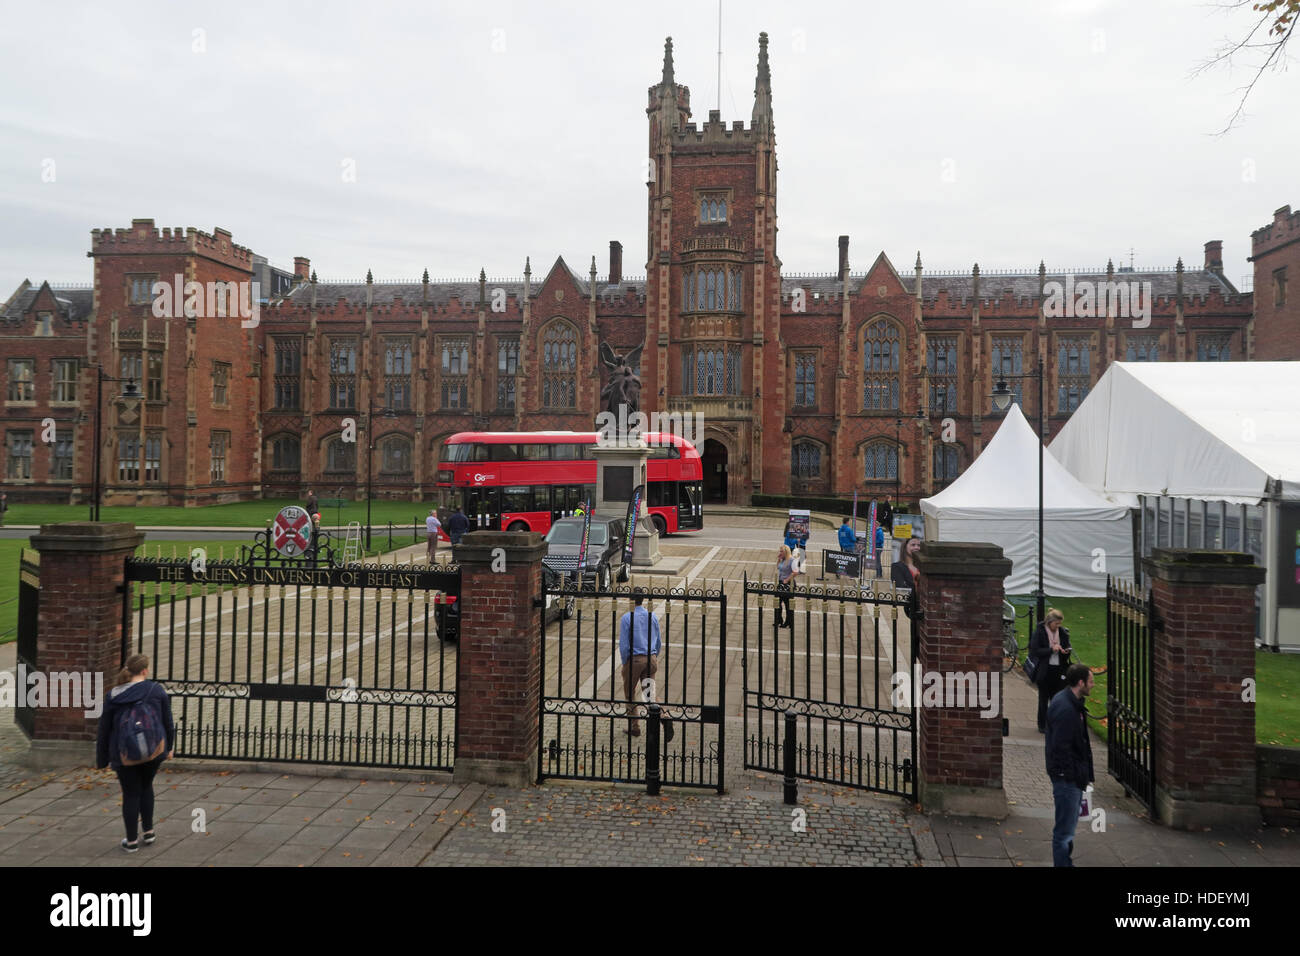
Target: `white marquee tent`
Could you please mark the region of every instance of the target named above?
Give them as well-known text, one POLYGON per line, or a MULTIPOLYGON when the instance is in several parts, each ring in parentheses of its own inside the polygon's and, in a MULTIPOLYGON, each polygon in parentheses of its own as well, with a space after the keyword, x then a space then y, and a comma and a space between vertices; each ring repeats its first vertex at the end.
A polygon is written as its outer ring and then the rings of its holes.
POLYGON ((1281 500, 1300 500, 1300 365, 1292 362, 1240 362, 1218 363, 1163 362, 1157 363, 1113 363, 1051 444, 1049 452, 1089 488, 1135 505, 1136 495, 1164 495, 1256 504, 1268 494, 1269 479, 1276 479, 1281 500))
MULTIPOLYGON (((934 540, 988 542, 999 544, 1014 564, 1004 584, 1007 594, 1031 594, 1037 586, 1038 480, 1039 442, 1017 405, 1012 405, 996 434, 966 471, 945 490, 920 502, 926 518, 926 537, 934 540)), ((1049 453, 1044 455, 1044 591, 1051 597, 1104 597, 1107 574, 1132 577, 1132 523, 1128 509, 1085 487, 1049 453)))
POLYGON ((1051 444, 1049 453, 1089 489, 1135 507, 1141 495, 1144 547, 1204 548, 1248 551, 1269 571, 1260 595, 1260 635, 1264 644, 1300 652, 1300 362, 1217 362, 1113 363, 1051 444))

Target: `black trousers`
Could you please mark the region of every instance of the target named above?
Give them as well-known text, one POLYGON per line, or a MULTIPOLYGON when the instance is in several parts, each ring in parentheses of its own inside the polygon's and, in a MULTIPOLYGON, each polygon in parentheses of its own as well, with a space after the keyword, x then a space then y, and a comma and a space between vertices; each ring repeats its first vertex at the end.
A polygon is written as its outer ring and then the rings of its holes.
POLYGON ((778 583, 777 588, 779 604, 776 626, 793 626, 793 621, 790 603, 792 587, 792 583, 778 583))
POLYGON ((1058 665, 1054 666, 1045 662, 1039 663, 1043 671, 1042 679, 1037 683, 1038 693, 1038 702, 1037 725, 1040 730, 1045 729, 1047 711, 1050 700, 1063 688, 1063 677, 1064 669, 1058 665))
POLYGON ((154 796, 153 781, 165 757, 160 756, 154 760, 143 764, 119 767, 116 771, 123 794, 122 812, 128 842, 136 842, 138 837, 138 824, 143 823, 143 830, 147 832, 153 829, 154 796))

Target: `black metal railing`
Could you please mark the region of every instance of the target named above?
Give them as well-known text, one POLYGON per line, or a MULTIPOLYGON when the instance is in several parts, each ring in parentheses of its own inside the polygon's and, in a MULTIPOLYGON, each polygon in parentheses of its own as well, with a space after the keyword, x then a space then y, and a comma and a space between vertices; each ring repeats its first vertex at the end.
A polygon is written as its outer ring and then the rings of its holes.
POLYGON ((843 587, 797 586, 786 592, 773 582, 746 578, 743 632, 744 704, 744 759, 746 768, 914 798, 916 791, 917 725, 910 695, 895 705, 895 674, 902 672, 910 684, 917 651, 910 632, 900 637, 899 624, 909 592, 892 590, 875 591, 850 583, 843 587), (787 624, 778 627, 778 613, 788 601, 787 624))
POLYGON ((633 590, 625 585, 609 590, 583 589, 551 581, 537 602, 540 619, 542 688, 540 707, 538 779, 557 778, 644 783, 652 794, 662 785, 724 790, 726 662, 726 596, 721 589, 643 587, 644 606, 658 622, 661 644, 654 681, 654 707, 649 707, 637 686, 629 703, 620 653, 620 624, 633 607, 633 590))
MULTIPOLYGON (((23 548, 20 552, 19 571, 19 586, 17 598, 17 635, 16 662, 20 674, 35 672, 38 668, 38 620, 40 593, 40 553, 23 548)), ((26 686, 20 682, 15 693, 15 721, 30 738, 35 733, 35 712, 27 703, 26 686)))
POLYGON ((177 728, 177 756, 445 770, 452 767, 455 752, 456 654, 447 644, 458 635, 460 574, 456 566, 336 565, 326 560, 326 551, 297 561, 277 561, 255 547, 241 561, 197 563, 190 560, 127 559, 123 614, 131 628, 133 649, 150 655, 154 674, 170 694, 177 728))
POLYGON ((1123 785, 1125 792, 1141 801, 1155 817, 1156 811, 1154 800, 1156 773, 1153 732, 1155 707, 1153 627, 1159 627, 1151 592, 1131 583, 1107 577, 1107 744, 1109 772, 1123 785))

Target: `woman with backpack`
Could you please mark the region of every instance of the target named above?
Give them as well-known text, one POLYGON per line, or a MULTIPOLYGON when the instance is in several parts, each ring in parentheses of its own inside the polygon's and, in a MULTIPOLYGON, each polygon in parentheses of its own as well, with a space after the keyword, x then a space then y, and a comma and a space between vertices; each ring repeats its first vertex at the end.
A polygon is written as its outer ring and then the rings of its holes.
POLYGON ((122 807, 126 836, 121 842, 122 849, 129 854, 138 851, 140 838, 146 844, 154 844, 156 837, 153 826, 154 797, 153 780, 163 761, 174 756, 175 730, 168 696, 161 685, 148 679, 150 660, 146 655, 136 654, 128 659, 105 703, 99 726, 96 767, 100 769, 111 766, 117 774, 123 795, 122 807), (143 823, 143 834, 138 831, 139 823, 143 823))

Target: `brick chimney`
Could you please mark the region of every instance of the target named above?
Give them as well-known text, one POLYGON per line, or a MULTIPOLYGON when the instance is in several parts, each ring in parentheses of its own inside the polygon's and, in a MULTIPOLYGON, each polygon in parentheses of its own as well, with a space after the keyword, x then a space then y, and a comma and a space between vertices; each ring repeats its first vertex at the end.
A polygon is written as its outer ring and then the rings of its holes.
POLYGON ((609 256, 609 273, 608 280, 609 284, 614 285, 620 284, 622 280, 622 246, 620 241, 610 241, 609 256))
POLYGON ((838 260, 838 270, 837 274, 842 278, 848 268, 848 258, 849 236, 841 235, 838 240, 839 255, 838 260))
POLYGON ((1209 271, 1222 275, 1223 271, 1222 250, 1222 240, 1213 240, 1204 243, 1204 268, 1209 271))
POLYGON ((309 280, 311 271, 309 258, 300 256, 294 256, 294 274, 296 279, 304 282, 309 280))

